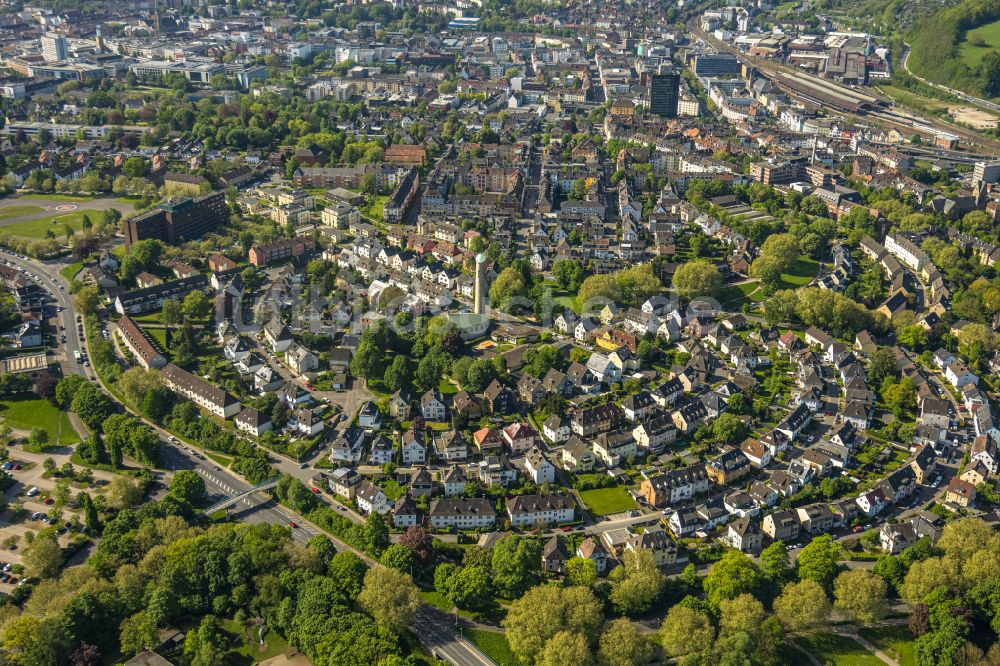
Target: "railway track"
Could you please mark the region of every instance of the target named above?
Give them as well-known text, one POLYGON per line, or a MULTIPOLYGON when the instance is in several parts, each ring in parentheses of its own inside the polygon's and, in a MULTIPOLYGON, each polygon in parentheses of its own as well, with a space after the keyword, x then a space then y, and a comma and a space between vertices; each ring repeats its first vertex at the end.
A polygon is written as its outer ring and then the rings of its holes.
MULTIPOLYGON (((889 107, 854 112, 837 110, 852 120, 873 125, 899 129, 931 138, 944 134, 954 136, 963 141, 969 146, 987 149, 982 155, 994 158, 1000 150, 1000 142, 975 131, 931 118, 927 118, 911 113, 901 114, 891 110, 896 104, 873 90, 866 90, 864 94, 877 99, 889 107)), ((783 84, 781 74, 794 74, 799 77, 816 78, 826 84, 831 82, 807 74, 801 70, 782 65, 776 62, 749 55, 703 31, 694 18, 687 26, 692 33, 718 51, 730 53, 742 62, 751 66, 774 83, 791 97, 821 107, 831 107, 830 103, 810 96, 783 84)))

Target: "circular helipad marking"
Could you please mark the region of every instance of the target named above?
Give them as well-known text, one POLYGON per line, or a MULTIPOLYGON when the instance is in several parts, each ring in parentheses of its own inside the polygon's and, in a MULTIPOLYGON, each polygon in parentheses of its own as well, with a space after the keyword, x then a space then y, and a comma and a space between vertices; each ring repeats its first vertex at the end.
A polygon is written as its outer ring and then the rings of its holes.
POLYGON ((61 212, 71 212, 77 209, 78 206, 74 204, 61 204, 56 207, 56 211, 61 212))

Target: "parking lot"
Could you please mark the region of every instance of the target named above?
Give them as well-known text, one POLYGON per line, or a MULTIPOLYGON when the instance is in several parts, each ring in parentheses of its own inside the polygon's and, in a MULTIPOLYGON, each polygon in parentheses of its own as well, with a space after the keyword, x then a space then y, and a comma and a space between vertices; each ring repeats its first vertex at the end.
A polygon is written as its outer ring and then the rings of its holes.
MULTIPOLYGON (((62 506, 56 496, 57 485, 64 477, 59 470, 64 464, 70 462, 70 450, 61 448, 42 454, 27 452, 17 446, 11 446, 9 456, 1 466, 14 482, 4 493, 7 510, 0 514, 0 592, 8 593, 20 582, 21 576, 6 567, 22 564, 22 554, 27 544, 25 535, 29 532, 36 533, 51 526, 57 529, 59 544, 64 547, 70 544, 73 533, 68 524, 83 520, 73 508, 75 495, 86 490, 93 496, 104 493, 114 475, 100 470, 89 470, 94 479, 90 482, 72 480, 67 487, 69 498, 62 506), (56 472, 48 473, 43 463, 49 457, 56 463, 56 472)), ((76 472, 81 472, 83 468, 74 466, 76 472)))

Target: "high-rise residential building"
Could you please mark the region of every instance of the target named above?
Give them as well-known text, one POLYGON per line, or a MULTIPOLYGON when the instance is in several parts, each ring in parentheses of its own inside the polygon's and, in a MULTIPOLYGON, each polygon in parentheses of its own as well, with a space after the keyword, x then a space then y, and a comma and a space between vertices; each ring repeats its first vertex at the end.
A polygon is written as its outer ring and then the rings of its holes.
POLYGON ((988 183, 995 183, 1000 182, 1000 161, 981 161, 975 163, 973 173, 973 183, 983 182, 988 183))
POLYGON ((47 62, 57 62, 65 60, 69 57, 68 43, 65 37, 52 33, 46 33, 40 38, 43 58, 47 62))
POLYGON ((125 221, 124 228, 126 248, 130 248, 136 241, 144 239, 157 239, 169 245, 173 245, 184 240, 197 239, 210 230, 216 229, 228 221, 228 209, 223 192, 213 192, 196 198, 176 197, 160 204, 153 210, 125 221))
POLYGON ((658 116, 671 118, 677 117, 680 91, 680 73, 672 68, 661 65, 658 71, 650 76, 650 111, 658 116))

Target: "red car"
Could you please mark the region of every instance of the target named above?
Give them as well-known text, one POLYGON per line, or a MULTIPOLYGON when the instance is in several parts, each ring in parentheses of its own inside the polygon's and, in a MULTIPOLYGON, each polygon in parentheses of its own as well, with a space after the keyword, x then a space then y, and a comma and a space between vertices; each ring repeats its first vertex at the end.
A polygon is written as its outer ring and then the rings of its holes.
POLYGON ((306 383, 304 384, 306 389, 311 392, 316 391, 316 388, 311 385, 312 384, 306 383))
POLYGON ((289 521, 288 525, 292 528, 296 528, 298 527, 296 523, 293 521, 289 521))
POLYGON ((50 497, 46 497, 43 504, 50 505, 54 504, 54 499, 50 497))
POLYGON ((22 469, 22 467, 20 463, 15 463, 12 468, 14 470, 18 470, 22 469))
POLYGON ((321 492, 319 488, 312 487, 311 489, 313 493, 318 494, 321 492))

